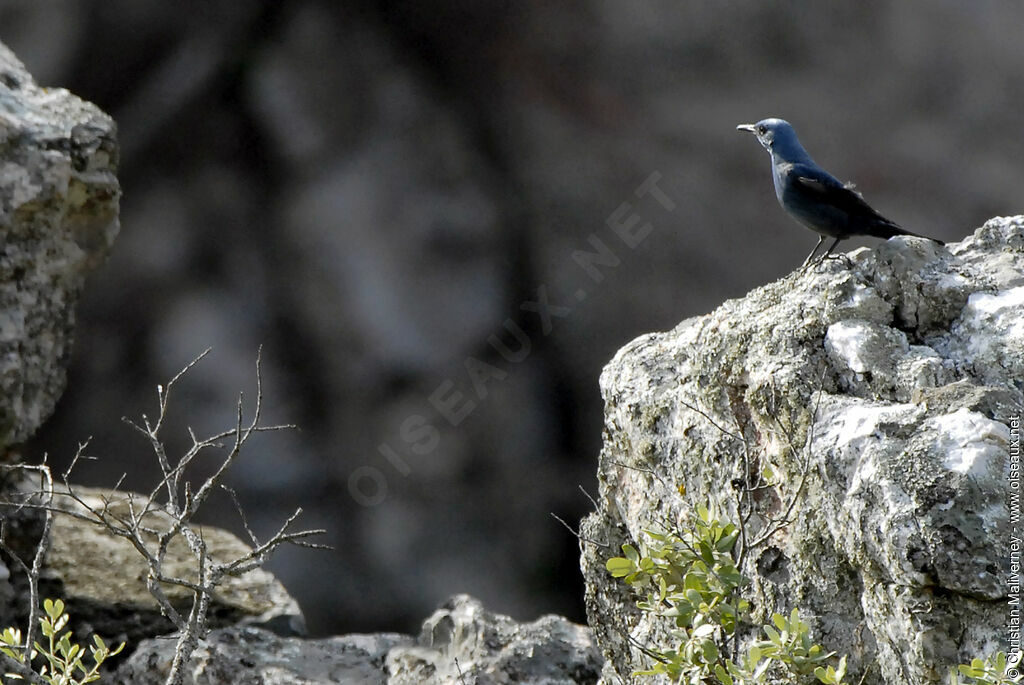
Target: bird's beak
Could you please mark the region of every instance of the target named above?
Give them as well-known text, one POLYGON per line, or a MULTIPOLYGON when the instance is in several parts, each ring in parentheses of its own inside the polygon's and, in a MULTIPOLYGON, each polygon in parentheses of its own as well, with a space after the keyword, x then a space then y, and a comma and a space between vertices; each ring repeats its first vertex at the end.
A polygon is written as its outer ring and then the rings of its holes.
POLYGON ((750 132, 756 135, 756 126, 753 124, 741 124, 736 127, 737 130, 750 132))

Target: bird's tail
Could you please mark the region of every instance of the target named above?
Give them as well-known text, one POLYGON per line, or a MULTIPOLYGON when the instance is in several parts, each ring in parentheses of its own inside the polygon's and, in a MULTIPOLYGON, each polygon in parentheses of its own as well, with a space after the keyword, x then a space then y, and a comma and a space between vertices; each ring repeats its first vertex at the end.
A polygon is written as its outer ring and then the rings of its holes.
POLYGON ((873 223, 867 228, 866 233, 871 236, 886 239, 899 235, 906 235, 930 240, 940 245, 945 245, 944 241, 909 231, 890 221, 884 220, 873 223))

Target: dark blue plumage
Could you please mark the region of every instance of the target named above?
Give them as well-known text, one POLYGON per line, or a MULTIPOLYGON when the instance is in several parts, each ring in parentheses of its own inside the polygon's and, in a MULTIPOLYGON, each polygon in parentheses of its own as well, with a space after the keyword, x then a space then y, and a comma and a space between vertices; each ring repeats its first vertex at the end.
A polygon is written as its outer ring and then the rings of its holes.
POLYGON ((815 163, 800 143, 791 125, 782 119, 768 118, 755 124, 739 125, 736 129, 752 132, 771 155, 773 179, 778 200, 782 207, 800 223, 821 235, 818 243, 804 262, 804 267, 810 262, 827 236, 835 239, 818 261, 827 259, 840 240, 859 235, 871 236, 885 239, 898 235, 908 235, 933 240, 941 245, 941 241, 908 231, 871 208, 851 186, 842 183, 815 163))

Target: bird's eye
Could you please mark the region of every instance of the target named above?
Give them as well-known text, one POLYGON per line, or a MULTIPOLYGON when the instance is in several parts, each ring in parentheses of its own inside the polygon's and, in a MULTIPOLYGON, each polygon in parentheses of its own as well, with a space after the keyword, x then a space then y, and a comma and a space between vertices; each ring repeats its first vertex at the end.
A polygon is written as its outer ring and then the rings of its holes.
POLYGON ((762 125, 758 127, 758 133, 762 135, 766 133, 767 131, 767 127, 763 125, 762 125))

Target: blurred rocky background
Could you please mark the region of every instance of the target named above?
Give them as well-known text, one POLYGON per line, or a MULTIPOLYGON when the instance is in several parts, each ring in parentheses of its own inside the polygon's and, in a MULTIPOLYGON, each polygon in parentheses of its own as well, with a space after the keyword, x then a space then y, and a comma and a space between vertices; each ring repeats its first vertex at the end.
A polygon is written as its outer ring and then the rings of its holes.
MULTIPOLYGON (((414 628, 417 622, 452 593, 469 592, 491 609, 525 620, 548 611, 583 620, 577 541, 549 515, 575 522, 591 506, 577 486, 592 489, 602 423, 597 374, 619 347, 644 331, 662 330, 796 268, 817 239, 785 216, 774 201, 766 152, 734 125, 776 115, 791 120, 815 160, 857 186, 873 206, 912 230, 956 241, 991 216, 1024 212, 1024 40, 1024 8, 1011 1, 810 3, 379 1, 336 0, 161 2, 142 0, 0 0, 0 34, 42 85, 64 86, 115 116, 122 146, 122 231, 108 264, 93 276, 81 304, 68 392, 25 456, 64 463, 85 437, 98 460, 78 466, 77 481, 140 488, 153 484, 152 456, 119 417, 155 411, 156 387, 209 345, 214 352, 187 379, 173 402, 178 429, 216 430, 232 425, 236 392, 252 395, 256 350, 262 343, 267 418, 301 425, 301 431, 269 436, 235 468, 233 482, 257 532, 269 533, 296 505, 306 508, 305 525, 328 527, 334 552, 286 551, 269 564, 304 608, 313 634, 414 628), (632 249, 608 224, 646 238, 632 249), (663 195, 637 191, 652 179, 663 195)), ((242 533, 228 501, 209 520, 242 533)))

